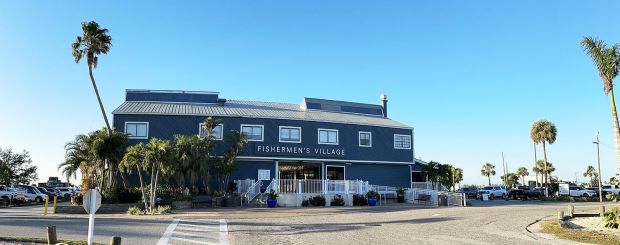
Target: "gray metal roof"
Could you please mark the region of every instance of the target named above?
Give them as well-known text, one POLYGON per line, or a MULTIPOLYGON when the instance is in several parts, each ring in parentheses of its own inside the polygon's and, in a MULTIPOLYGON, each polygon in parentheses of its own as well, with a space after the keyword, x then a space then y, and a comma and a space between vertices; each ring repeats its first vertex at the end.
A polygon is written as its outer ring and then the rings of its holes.
POLYGON ((111 113, 116 114, 137 114, 160 115, 179 115, 202 116, 239 117, 244 117, 267 118, 311 121, 330 122, 365 125, 380 126, 398 128, 412 128, 409 126, 385 117, 359 114, 326 111, 318 110, 305 110, 296 104, 272 102, 243 101, 239 100, 228 100, 223 105, 213 104, 191 103, 157 102, 126 101, 111 113))

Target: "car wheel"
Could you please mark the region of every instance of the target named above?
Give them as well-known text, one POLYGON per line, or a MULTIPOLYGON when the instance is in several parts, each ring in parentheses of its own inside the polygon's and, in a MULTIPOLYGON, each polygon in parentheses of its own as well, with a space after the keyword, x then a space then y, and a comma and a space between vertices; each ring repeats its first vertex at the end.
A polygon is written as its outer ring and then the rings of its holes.
POLYGON ((590 196, 586 193, 585 192, 582 196, 582 197, 586 197, 586 198, 590 196))
POLYGON ((489 200, 494 200, 494 195, 492 194, 489 195, 489 200))
POLYGON ((36 203, 41 203, 42 202, 42 198, 40 197, 36 197, 35 200, 36 203))

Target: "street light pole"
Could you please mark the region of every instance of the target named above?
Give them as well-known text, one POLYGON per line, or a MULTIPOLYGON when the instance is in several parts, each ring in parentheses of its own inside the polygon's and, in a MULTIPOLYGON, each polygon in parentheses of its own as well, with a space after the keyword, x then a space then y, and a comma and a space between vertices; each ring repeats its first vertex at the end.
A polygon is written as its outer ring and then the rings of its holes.
POLYGON ((600 164, 600 146, 599 133, 597 130, 596 141, 594 142, 593 143, 597 145, 597 166, 598 170, 597 170, 599 174, 598 178, 599 194, 599 201, 602 205, 603 200, 602 193, 602 174, 600 164))

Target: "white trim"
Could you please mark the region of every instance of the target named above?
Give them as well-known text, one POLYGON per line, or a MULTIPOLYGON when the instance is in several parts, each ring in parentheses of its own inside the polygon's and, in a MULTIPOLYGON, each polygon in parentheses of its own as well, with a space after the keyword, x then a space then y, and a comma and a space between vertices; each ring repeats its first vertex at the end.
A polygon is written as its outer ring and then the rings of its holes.
POLYGON ((347 180, 346 177, 346 165, 325 165, 325 179, 327 180, 328 171, 327 168, 332 167, 339 167, 343 168, 343 177, 344 179, 342 180, 347 180))
POLYGON ((281 143, 302 143, 302 129, 301 127, 289 126, 279 126, 278 132, 279 132, 278 136, 280 144, 281 143), (299 131, 299 141, 292 141, 282 140, 281 135, 281 131, 283 128, 288 129, 298 129, 299 131))
POLYGON ((260 142, 264 141, 265 132, 264 127, 264 125, 250 124, 241 124, 240 127, 240 133, 243 134, 243 127, 260 127, 261 129, 261 138, 260 140, 256 140, 250 139, 248 137, 248 141, 253 141, 260 142))
POLYGON ((394 149, 408 149, 406 150, 412 149, 412 139, 411 135, 398 134, 394 134, 394 149), (401 136, 408 137, 409 139, 409 147, 397 147, 396 144, 396 138, 401 136))
POLYGON ((360 160, 338 159, 334 159, 312 158, 297 158, 275 157, 267 157, 247 156, 239 156, 235 159, 244 159, 253 160, 251 159, 260 160, 273 160, 294 161, 298 161, 329 162, 341 162, 345 163, 349 162, 354 163, 371 163, 392 164, 406 164, 404 165, 414 164, 414 162, 409 162, 387 161, 380 161, 360 160))
MULTIPOLYGON (((223 123, 216 125, 216 127, 221 126, 220 134, 219 136, 221 137, 217 138, 219 137, 214 137, 215 140, 223 140, 224 128, 223 123)), ((199 124, 199 128, 198 137, 202 139, 203 138, 205 138, 200 135, 200 130, 203 128, 204 122, 200 123, 199 124)))
POLYGON ((372 147, 372 132, 363 131, 359 131, 358 134, 358 146, 361 147, 372 147), (361 134, 364 134, 362 133, 366 133, 370 135, 369 139, 369 143, 371 144, 368 145, 361 145, 361 134))
MULTIPOLYGON (((318 128, 317 131, 317 144, 330 145, 339 145, 339 131, 338 129, 334 129, 318 128), (336 132, 336 142, 334 143, 329 143, 325 142, 323 144, 320 140, 320 133, 321 131, 336 132)), ((328 138, 329 140, 329 136, 328 134, 328 138)))
MULTIPOLYGON (((128 121, 126 121, 124 125, 124 132, 127 133, 127 124, 146 124, 146 136, 130 136, 127 138, 132 139, 148 139, 149 137, 149 129, 150 127, 149 122, 128 121)), ((136 128, 136 134, 137 132, 137 126, 136 128)))

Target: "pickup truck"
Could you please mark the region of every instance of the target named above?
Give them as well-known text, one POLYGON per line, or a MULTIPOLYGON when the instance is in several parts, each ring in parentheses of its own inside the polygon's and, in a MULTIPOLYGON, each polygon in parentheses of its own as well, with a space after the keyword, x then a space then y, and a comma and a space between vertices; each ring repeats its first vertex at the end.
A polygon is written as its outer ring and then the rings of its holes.
POLYGON ((531 199, 535 199, 539 198, 543 195, 542 194, 539 190, 533 189, 531 189, 527 186, 519 186, 518 188, 509 190, 506 196, 506 200, 511 199, 515 200, 518 199, 524 200, 531 199))

